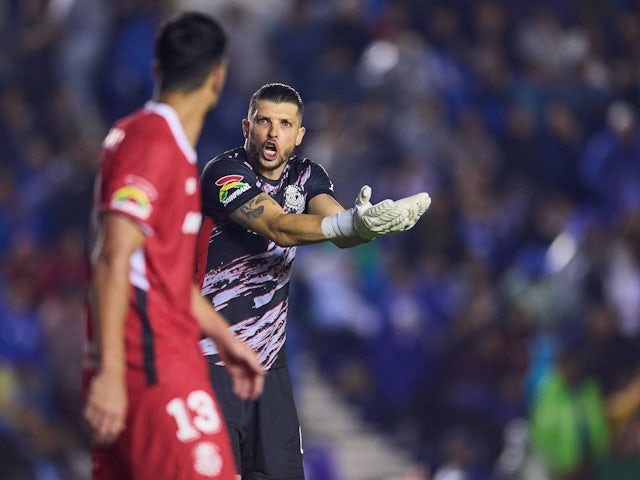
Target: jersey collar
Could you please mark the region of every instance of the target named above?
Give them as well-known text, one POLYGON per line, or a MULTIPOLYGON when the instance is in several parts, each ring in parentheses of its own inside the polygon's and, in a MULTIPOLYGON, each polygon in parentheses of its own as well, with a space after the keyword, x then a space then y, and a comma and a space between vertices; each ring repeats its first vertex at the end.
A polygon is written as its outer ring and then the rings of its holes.
POLYGON ((187 138, 176 112, 171 106, 165 103, 160 103, 152 101, 148 101, 145 105, 145 109, 153 112, 163 117, 169 126, 178 145, 186 157, 190 164, 195 164, 197 161, 197 154, 187 138))

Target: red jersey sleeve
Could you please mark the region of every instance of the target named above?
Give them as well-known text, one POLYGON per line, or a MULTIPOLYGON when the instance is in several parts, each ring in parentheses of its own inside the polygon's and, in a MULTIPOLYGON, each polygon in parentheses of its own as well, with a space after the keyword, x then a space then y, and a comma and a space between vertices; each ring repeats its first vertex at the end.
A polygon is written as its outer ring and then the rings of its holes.
POLYGON ((159 134, 159 130, 167 129, 165 125, 159 124, 157 129, 141 131, 131 128, 114 127, 103 141, 103 150, 100 183, 99 208, 101 212, 117 212, 125 215, 135 221, 147 235, 153 234, 155 221, 163 195, 168 191, 163 185, 171 178, 171 160, 167 143, 168 136, 159 134))

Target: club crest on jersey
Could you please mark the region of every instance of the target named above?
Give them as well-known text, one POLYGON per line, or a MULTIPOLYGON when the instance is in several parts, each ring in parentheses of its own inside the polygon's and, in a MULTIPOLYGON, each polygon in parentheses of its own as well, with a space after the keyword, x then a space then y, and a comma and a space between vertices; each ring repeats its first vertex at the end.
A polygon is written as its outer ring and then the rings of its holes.
POLYGON ((305 199, 302 189, 299 185, 288 185, 284 191, 284 206, 290 211, 297 212, 304 203, 305 199))
POLYGON ((211 442, 201 441, 195 445, 192 451, 194 470, 203 476, 212 478, 220 475, 223 467, 223 460, 217 446, 211 442))
POLYGON ((226 206, 243 193, 250 189, 252 187, 247 183, 243 182, 243 176, 239 175, 227 175, 215 181, 215 184, 220 187, 219 195, 219 199, 222 204, 226 206))
POLYGON ((139 187, 134 185, 127 185, 120 188, 114 192, 111 198, 110 207, 115 210, 130 214, 137 218, 144 220, 148 219, 152 210, 152 206, 146 191, 139 187))

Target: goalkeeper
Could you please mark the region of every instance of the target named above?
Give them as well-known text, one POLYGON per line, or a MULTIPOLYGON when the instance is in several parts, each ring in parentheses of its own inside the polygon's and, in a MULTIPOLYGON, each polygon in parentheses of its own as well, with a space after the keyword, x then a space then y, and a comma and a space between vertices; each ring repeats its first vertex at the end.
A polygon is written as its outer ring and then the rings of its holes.
POLYGON ((302 125, 303 103, 297 91, 285 84, 266 84, 256 91, 250 99, 247 119, 242 120, 244 146, 223 153, 208 163, 201 176, 204 221, 199 235, 196 279, 202 288, 202 293, 228 320, 234 333, 257 353, 263 367, 267 371, 263 395, 256 401, 244 401, 234 395, 231 382, 213 342, 209 339, 201 340, 201 349, 209 359, 211 379, 225 417, 239 470, 244 479, 304 479, 300 430, 290 383, 284 346, 290 274, 297 246, 329 240, 341 248, 358 245, 380 236, 405 231, 414 226, 430 204, 429 194, 421 193, 397 201, 385 200, 374 205, 370 204, 371 188, 363 186, 353 207, 346 210, 335 200, 331 181, 323 167, 292 154, 304 137, 305 129, 302 125))

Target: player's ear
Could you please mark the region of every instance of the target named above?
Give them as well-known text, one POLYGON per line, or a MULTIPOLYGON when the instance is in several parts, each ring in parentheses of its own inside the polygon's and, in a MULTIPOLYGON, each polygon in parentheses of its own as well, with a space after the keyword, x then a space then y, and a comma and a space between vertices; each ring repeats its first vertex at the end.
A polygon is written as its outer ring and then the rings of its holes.
POLYGON ((154 78, 158 84, 161 83, 160 80, 162 76, 162 72, 158 61, 154 60, 152 64, 152 74, 154 78))
POLYGON ((248 119, 243 119, 242 122, 243 137, 248 138, 249 127, 249 123, 248 119))
POLYGON ((295 146, 299 146, 302 142, 302 140, 304 136, 306 131, 305 127, 301 126, 298 130, 297 136, 296 137, 295 146))
POLYGON ((228 65, 228 59, 223 59, 220 63, 211 73, 211 85, 214 92, 219 96, 223 89, 226 80, 228 65))

